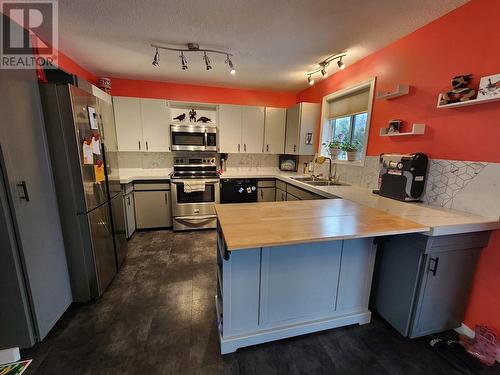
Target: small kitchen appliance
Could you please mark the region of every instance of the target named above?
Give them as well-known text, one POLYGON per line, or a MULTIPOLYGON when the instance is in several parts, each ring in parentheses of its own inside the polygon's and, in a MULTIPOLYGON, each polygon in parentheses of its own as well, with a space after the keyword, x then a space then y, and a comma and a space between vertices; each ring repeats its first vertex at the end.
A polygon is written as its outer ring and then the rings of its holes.
POLYGON ((379 179, 379 194, 382 196, 402 201, 418 201, 422 195, 424 190, 428 163, 428 158, 426 154, 420 153, 412 154, 381 154, 380 158, 381 168, 379 179))
POLYGON ((298 163, 298 156, 296 155, 279 155, 279 169, 282 171, 292 172, 296 172, 297 171, 298 163))
POLYGON ((214 125, 205 124, 203 125, 199 124, 193 125, 171 125, 171 147, 172 151, 206 151, 217 152, 217 127, 214 125))
POLYGON ((174 170, 171 176, 171 184, 172 204, 173 226, 174 231, 183 230, 203 229, 216 228, 216 223, 215 204, 220 203, 220 182, 219 175, 217 171, 217 155, 214 153, 194 153, 178 154, 174 156, 174 170))

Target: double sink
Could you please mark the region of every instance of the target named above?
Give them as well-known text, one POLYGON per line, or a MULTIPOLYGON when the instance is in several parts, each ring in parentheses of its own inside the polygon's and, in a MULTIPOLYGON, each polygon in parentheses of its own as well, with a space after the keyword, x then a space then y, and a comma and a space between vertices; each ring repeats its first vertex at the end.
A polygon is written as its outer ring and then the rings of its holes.
POLYGON ((310 177, 291 177, 291 179, 313 186, 350 186, 349 184, 338 182, 331 181, 323 179, 321 179, 310 177))

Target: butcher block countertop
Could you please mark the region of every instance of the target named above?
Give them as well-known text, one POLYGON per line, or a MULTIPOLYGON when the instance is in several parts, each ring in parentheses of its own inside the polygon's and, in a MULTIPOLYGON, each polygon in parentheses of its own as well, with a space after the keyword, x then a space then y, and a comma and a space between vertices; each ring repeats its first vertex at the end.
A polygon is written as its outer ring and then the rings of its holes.
POLYGON ((315 200, 236 204, 219 204, 215 207, 220 226, 222 230, 227 247, 230 251, 253 248, 337 240, 361 238, 412 233, 428 232, 430 228, 421 224, 372 208, 343 199, 315 200))

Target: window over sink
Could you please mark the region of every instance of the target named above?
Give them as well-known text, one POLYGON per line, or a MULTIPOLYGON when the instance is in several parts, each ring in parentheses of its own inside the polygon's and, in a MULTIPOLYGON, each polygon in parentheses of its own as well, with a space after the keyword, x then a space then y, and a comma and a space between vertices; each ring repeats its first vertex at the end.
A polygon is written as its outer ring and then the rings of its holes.
POLYGON ((319 153, 324 156, 332 156, 332 162, 363 166, 367 147, 370 119, 374 90, 375 78, 349 88, 335 92, 323 98, 322 115, 321 140, 321 149, 319 153), (333 146, 331 151, 329 146, 333 146))

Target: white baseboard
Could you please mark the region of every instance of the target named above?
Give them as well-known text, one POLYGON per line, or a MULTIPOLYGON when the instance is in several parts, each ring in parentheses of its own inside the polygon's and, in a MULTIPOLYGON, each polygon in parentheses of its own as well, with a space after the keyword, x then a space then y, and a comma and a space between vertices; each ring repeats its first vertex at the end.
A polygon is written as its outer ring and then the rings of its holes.
MULTIPOLYGON (((474 338, 475 336, 475 332, 469 327, 463 323, 462 322, 461 326, 455 329, 454 330, 458 333, 466 336, 470 338, 474 338)), ((500 353, 499 353, 496 360, 500 363, 500 353)))

